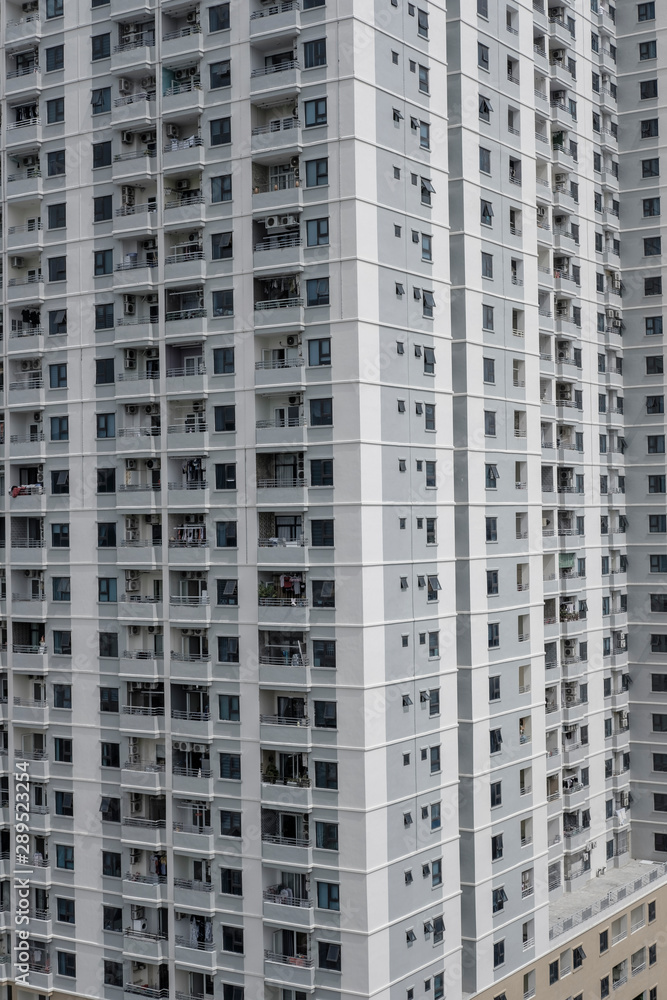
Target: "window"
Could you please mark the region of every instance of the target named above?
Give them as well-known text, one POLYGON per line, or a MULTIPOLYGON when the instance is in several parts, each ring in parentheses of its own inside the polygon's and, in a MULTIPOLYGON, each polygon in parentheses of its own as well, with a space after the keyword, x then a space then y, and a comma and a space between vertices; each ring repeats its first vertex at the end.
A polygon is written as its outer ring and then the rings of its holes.
POLYGON ((62 69, 64 68, 64 47, 62 44, 47 49, 45 54, 46 58, 46 71, 49 72, 62 69))
POLYGON ((489 69, 489 47, 478 42, 477 48, 478 54, 478 66, 488 71, 489 69))
POLYGON ((48 206, 47 223, 48 230, 66 228, 66 204, 64 203, 57 204, 48 206))
POLYGON ((307 187, 328 185, 328 157, 306 161, 306 183, 307 187))
POLYGON ((317 904, 319 908, 334 910, 340 910, 340 906, 339 885, 334 883, 317 882, 317 904))
POLYGON ((314 340, 308 340, 308 364, 311 366, 329 366, 331 363, 331 341, 329 337, 324 339, 314 340))
POLYGON ((428 693, 429 713, 429 717, 433 717, 440 714, 440 691, 437 687, 436 689, 431 689, 428 693))
POLYGON ((324 941, 318 941, 318 968, 336 971, 341 971, 341 949, 340 945, 324 941))
POLYGON ((51 491, 52 495, 69 495, 69 473, 67 470, 51 471, 51 491))
POLYGON ((335 640, 323 640, 313 639, 313 666, 323 668, 336 668, 336 645, 335 640))
POLYGON ((106 250, 94 251, 94 275, 99 276, 111 274, 113 270, 113 249, 104 249, 106 250))
POLYGON ((64 122, 64 98, 61 97, 46 101, 47 119, 47 124, 51 124, 55 123, 64 122))
POLYGON ((640 99, 642 100, 658 98, 658 84, 657 79, 653 79, 640 82, 640 99))
POLYGON ((231 143, 231 117, 223 117, 225 118, 210 120, 210 142, 211 146, 225 145, 231 143))
POLYGON ((662 295, 662 278, 659 276, 654 276, 644 278, 644 293, 646 296, 657 295, 662 295))
POLYGON ((230 25, 230 3, 222 3, 208 8, 209 20, 209 32, 213 33, 219 31, 229 29, 230 25))
POLYGON ((229 895, 235 895, 240 896, 243 894, 242 881, 242 870, 227 868, 221 868, 221 893, 229 895))
POLYGON ((482 259, 482 277, 493 279, 493 255, 482 251, 481 257, 482 259))
POLYGON ((499 781, 495 782, 492 782, 490 786, 490 802, 492 808, 500 806, 502 803, 502 783, 499 781))
POLYGON ((220 753, 220 776, 222 779, 237 780, 241 780, 241 759, 240 754, 220 753))
MULTIPOLYGON (((110 166, 112 161, 112 144, 110 140, 98 143, 94 143, 92 147, 93 153, 93 169, 110 166)), ((63 152, 63 174, 64 172, 64 150, 63 152)))
POLYGON ((492 623, 487 626, 488 648, 499 648, 499 623, 492 623))
POLYGON ((94 210, 93 217, 93 222, 98 223, 112 220, 112 195, 105 195, 93 198, 93 206, 94 210))
POLYGON ((644 238, 644 256, 656 256, 661 255, 661 238, 659 237, 644 238))
POLYGON ((75 923, 75 902, 73 899, 57 898, 56 902, 57 906, 57 915, 56 919, 60 922, 71 923, 75 923))
POLYGON ((51 441, 68 441, 68 417, 64 416, 65 417, 51 417, 50 419, 51 441))
POLYGON ((67 845, 56 845, 56 867, 61 869, 70 870, 74 870, 74 847, 67 845))
POLYGON ((243 954, 244 948, 244 933, 243 928, 223 925, 222 930, 222 950, 238 954, 243 954))
POLYGON ((308 220, 306 224, 307 240, 307 246, 320 246, 329 244, 329 218, 322 218, 320 219, 308 220))
POLYGON ((430 149, 430 124, 420 120, 419 125, 420 147, 426 149, 430 149))
POLYGON ((220 579, 216 581, 217 585, 217 606, 238 606, 238 581, 235 579, 220 579))
POLYGON ((482 147, 479 147, 479 171, 487 174, 491 174, 491 151, 482 147))
POLYGON ((329 277, 325 277, 314 279, 307 279, 306 284, 307 295, 306 302, 307 306, 328 306, 330 301, 329 290, 329 277))
POLYGON ((494 958, 494 968, 497 968, 505 963, 505 941, 494 942, 493 950, 494 958))
POLYGON ((642 139, 658 137, 659 131, 658 119, 641 120, 640 127, 640 133, 642 139))
POLYGON ((642 178, 656 177, 660 175, 659 162, 659 157, 651 158, 642 160, 642 178))
POLYGON ((326 65, 327 60, 326 47, 326 39, 322 38, 304 43, 304 68, 307 69, 326 65))
POLYGON ((48 321, 49 335, 67 334, 67 310, 56 310, 48 312, 48 321))
POLYGON ((76 955, 68 952, 57 951, 57 960, 58 974, 65 977, 76 978, 76 955))
POLYGON ((56 762, 68 763, 72 763, 73 759, 72 748, 72 740, 60 737, 54 737, 54 753, 56 762))
POLYGON ((429 430, 433 431, 436 429, 435 418, 435 404, 426 403, 424 406, 425 430, 429 430))
POLYGON ((479 118, 484 121, 490 122, 490 114, 493 110, 491 102, 489 98, 480 95, 478 104, 479 110, 479 118))
POLYGON ((48 279, 50 282, 65 281, 67 276, 66 271, 66 256, 59 256, 61 257, 49 258, 48 261, 48 279))
POLYGON ((314 706, 315 726, 319 728, 337 728, 337 709, 336 702, 315 701, 314 706))
POLYGON ((667 633, 663 634, 651 634, 651 653, 667 653, 667 633))
POLYGON ((100 712, 107 712, 115 714, 119 712, 119 688, 102 687, 100 690, 100 712))
POLYGON ((210 74, 210 89, 217 89, 231 86, 231 67, 230 60, 225 60, 210 64, 209 68, 210 74))
POLYGON ((647 356, 645 360, 646 362, 646 374, 651 375, 664 374, 664 368, 663 355, 657 356, 647 356))
POLYGON ((499 700, 501 696, 500 689, 500 676, 491 676, 489 679, 489 701, 499 700))
POLYGON ((310 399, 310 422, 311 426, 331 426, 333 422, 332 405, 332 398, 324 398, 320 399, 310 399))
POLYGON ((647 396, 646 405, 647 414, 660 414, 664 413, 664 396, 661 395, 657 396, 647 396))
POLYGON ((499 591, 498 585, 499 575, 497 570, 486 570, 487 588, 487 595, 492 596, 497 595, 499 591))
MULTIPOLYGON (((95 305, 95 329, 97 330, 113 328, 115 323, 114 318, 114 310, 113 303, 106 303, 104 304, 95 305)), ((112 371, 113 369, 113 359, 110 359, 112 371)))
POLYGON ((122 932, 123 928, 122 911, 122 907, 107 906, 103 906, 103 931, 122 932))
POLYGON ((316 821, 316 847, 322 849, 338 851, 339 847, 338 832, 338 824, 320 821, 316 821))
POLYGON ((49 382, 50 388, 67 388, 67 364, 57 364, 49 365, 49 382))
POLYGON ((336 762, 324 761, 315 761, 315 787, 333 790, 338 790, 338 765, 336 762))
POLYGON ((110 469, 97 469, 97 493, 100 494, 116 493, 116 470, 112 468, 110 469))
POLYGON ((237 548, 237 521, 224 521, 222 522, 216 522, 216 546, 224 548, 237 548))
POLYGON ((54 630, 53 634, 54 650, 54 654, 65 655, 71 655, 71 631, 54 630))
POLYGON ((95 115, 111 112, 111 87, 103 87, 105 88, 93 89, 91 98, 92 114, 95 115))
POLYGON ((638 22, 647 21, 655 19, 655 2, 652 0, 652 2, 642 3, 638 4, 638 22))
POLYGON ((215 464, 215 488, 218 490, 236 490, 237 486, 236 475, 236 463, 228 463, 224 464, 215 464))
POLYGON ((497 542, 498 539, 497 534, 497 517, 485 517, 486 537, 486 542, 497 542))
POLYGON ((102 603, 117 603, 117 578, 98 578, 98 601, 102 603))
POLYGON ((218 662, 223 663, 239 663, 239 640, 237 636, 218 636, 218 662))
POLYGON ((323 520, 311 520, 311 545, 317 547, 332 547, 334 544, 334 521, 329 519, 323 520))
POLYGON ((491 846, 492 860, 494 861, 502 858, 504 849, 503 842, 503 833, 492 836, 491 841, 491 846))
POLYGON ((240 722, 240 699, 238 695, 219 695, 219 717, 221 721, 240 722))
POLYGON ((113 357, 108 359, 100 359, 96 360, 96 384, 113 384, 115 379, 114 372, 114 361, 113 357))
POLYGON ((649 494, 658 494, 665 493, 666 479, 665 475, 650 475, 648 478, 649 494))
POLYGON ((553 985, 558 981, 559 977, 559 960, 557 959, 549 963, 549 985, 553 985))
POLYGON ((504 903, 509 900, 506 894, 504 888, 500 887, 492 890, 492 905, 493 913, 501 912, 504 908, 504 903))
POLYGON ((215 431, 222 432, 236 431, 235 409, 235 405, 214 406, 214 425, 215 431))
POLYGON ((211 199, 212 203, 219 203, 232 200, 232 175, 228 174, 211 178, 211 199))
MULTIPOLYGON (((72 709, 71 690, 71 685, 67 684, 54 684, 54 708, 68 709, 72 709)), ((69 581, 69 577, 65 579, 69 581)))
POLYGON ((107 851, 102 851, 102 874, 105 876, 119 878, 121 877, 121 854, 107 851))
POLYGON ((485 488, 488 490, 493 490, 497 489, 497 482, 499 478, 497 466, 490 464, 485 464, 485 488))
POLYGON ((667 532, 667 515, 649 515, 649 533, 663 533, 667 532))
POLYGON ((495 360, 490 358, 483 358, 483 381, 486 383, 495 384, 495 360))
POLYGON ((58 150, 47 153, 47 172, 48 176, 60 176, 64 175, 66 170, 65 161, 65 150, 58 150))
POLYGON ((94 61, 110 57, 111 51, 110 41, 111 37, 109 33, 92 35, 91 42, 92 50, 91 59, 94 61))
POLYGON ((417 9, 418 36, 428 38, 428 14, 425 10, 417 9))
POLYGON ((304 102, 304 119, 306 128, 319 126, 327 124, 327 98, 320 98, 304 102))
POLYGON ((221 835, 239 838, 242 836, 241 813, 222 809, 220 814, 221 820, 221 835))
POLYGON ((115 413, 98 413, 96 416, 96 435, 98 439, 115 438, 115 413))
POLYGON ((503 742, 501 730, 500 729, 490 730, 490 753, 495 754, 501 751, 503 742))
POLYGON ((214 374, 233 374, 235 371, 235 351, 234 347, 215 348, 213 352, 214 366, 214 374))
POLYGON ((233 255, 233 236, 232 232, 219 233, 212 234, 211 239, 212 260, 232 259, 233 255))
POLYGON ((429 94, 429 69, 421 64, 418 67, 418 79, 419 91, 426 94, 429 94))

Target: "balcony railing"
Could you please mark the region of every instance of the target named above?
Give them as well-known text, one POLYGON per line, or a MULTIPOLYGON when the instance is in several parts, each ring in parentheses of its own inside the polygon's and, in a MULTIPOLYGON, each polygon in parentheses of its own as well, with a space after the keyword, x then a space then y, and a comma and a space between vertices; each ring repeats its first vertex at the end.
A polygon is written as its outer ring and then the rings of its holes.
POLYGON ((181 766, 172 766, 172 772, 174 775, 191 778, 202 778, 207 779, 212 778, 213 773, 209 767, 204 767, 196 768, 181 766))
POLYGON ((314 959, 304 955, 286 955, 273 952, 265 948, 264 955, 265 960, 284 964, 288 964, 310 968, 314 968, 314 959))
POLYGON ((167 876, 154 874, 144 875, 138 872, 126 871, 122 879, 132 882, 149 885, 166 884, 167 880, 167 876))
POLYGON ((275 309, 299 307, 303 305, 303 298, 299 297, 262 300, 254 302, 254 307, 256 311, 262 311, 275 309))
POLYGON ((300 120, 296 117, 288 117, 280 119, 275 119, 266 124, 253 127, 251 131, 251 135, 261 135, 281 131, 294 130, 300 128, 300 120))
POLYGON ((190 938, 182 935, 175 935, 174 939, 176 946, 209 952, 215 951, 216 946, 214 942, 210 941, 200 941, 192 942, 190 938))
POLYGON ((171 713, 171 717, 175 719, 204 722, 210 721, 211 717, 210 712, 191 712, 189 711, 172 709, 171 713))
MULTIPOLYGON (((122 708, 122 714, 129 715, 147 717, 164 717, 165 712, 163 707, 152 707, 142 706, 124 705, 122 708)), ((122 655, 127 656, 127 652, 122 655)), ((149 659, 153 657, 145 657, 149 659)))
POLYGON ((296 60, 283 60, 285 61, 273 65, 269 65, 252 70, 251 75, 252 78, 256 78, 299 68, 299 62, 296 60))
POLYGON ((266 7, 262 10, 251 13, 250 20, 272 16, 276 14, 289 12, 295 10, 300 10, 301 6, 298 0, 283 0, 283 2, 266 7))
POLYGON ((266 889, 263 893, 263 898, 268 901, 286 905, 294 906, 304 908, 313 908, 313 901, 307 898, 301 898, 288 894, 282 895, 280 891, 276 891, 271 889, 266 889))
POLYGON ((205 892, 212 892, 214 888, 213 883, 181 878, 174 878, 174 887, 190 890, 205 892))

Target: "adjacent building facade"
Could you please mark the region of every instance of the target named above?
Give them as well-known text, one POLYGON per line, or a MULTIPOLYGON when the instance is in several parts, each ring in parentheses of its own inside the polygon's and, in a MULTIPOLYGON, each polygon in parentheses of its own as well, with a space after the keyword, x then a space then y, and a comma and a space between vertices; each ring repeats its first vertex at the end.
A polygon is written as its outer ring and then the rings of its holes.
POLYGON ((18 1000, 50 995, 177 1000, 302 1000, 346 994, 408 1000, 598 996, 659 997, 659 928, 664 922, 667 707, 664 419, 660 247, 660 13, 653 4, 534 3, 319 0, 240 3, 32 0, 3 7, 2 158, 3 228, 2 647, 0 975, 18 1000), (16 820, 26 774, 30 783, 28 832, 16 820))

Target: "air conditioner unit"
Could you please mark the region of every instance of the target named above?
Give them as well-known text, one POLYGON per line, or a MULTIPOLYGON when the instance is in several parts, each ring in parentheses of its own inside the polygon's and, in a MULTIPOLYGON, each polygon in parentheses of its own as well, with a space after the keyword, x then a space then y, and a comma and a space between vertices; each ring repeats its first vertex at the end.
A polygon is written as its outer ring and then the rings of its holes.
POLYGON ((159 298, 157 294, 150 294, 145 296, 145 300, 147 304, 153 305, 158 304, 159 298))
POLYGON ((613 316, 615 320, 620 320, 621 316, 620 311, 616 310, 613 311, 613 316))
MULTIPOLYGON (((156 525, 160 525, 161 521, 161 515, 157 514, 148 515, 150 519, 150 523, 156 525)), ((159 466, 159 460, 155 460, 158 462, 158 468, 159 466)))
POLYGON ((126 315, 133 315, 135 312, 136 303, 136 299, 134 295, 130 294, 125 294, 123 297, 123 301, 124 311, 126 315))
POLYGON ((192 745, 192 751, 195 752, 200 752, 198 753, 204 752, 205 748, 205 745, 195 743, 193 744, 192 745))
POLYGON ((23 268, 25 261, 24 257, 15 255, 10 257, 10 263, 13 268, 23 268))
POLYGON ((147 469, 155 471, 160 469, 161 464, 159 459, 150 459, 146 461, 145 465, 147 469))
POLYGON ((291 215, 280 216, 280 226, 290 226, 298 224, 298 217, 291 215))
POLYGON ((125 571, 126 579, 138 579, 140 576, 140 570, 133 569, 129 569, 125 571))
POLYGON ((623 325, 621 320, 615 320, 617 319, 613 320, 612 325, 613 327, 618 329, 622 328, 623 325))
POLYGON ((140 580, 130 580, 126 582, 126 592, 137 592, 140 588, 140 580))
POLYGON ((135 541, 139 540, 140 534, 138 530, 134 529, 126 531, 126 541, 135 541))
POLYGON ((123 34, 133 34, 137 33, 138 29, 137 23, 128 23, 122 28, 123 34))
POLYGON ((155 239, 149 239, 142 242, 142 248, 145 250, 152 250, 156 249, 157 243, 155 239))
POLYGON ((205 401, 193 401, 192 408, 194 412, 204 412, 205 408, 205 401))
POLYGON ((294 336, 288 336, 286 339, 287 346, 297 346, 298 344, 298 337, 294 336))
POLYGON ((615 311, 612 309, 607 309, 606 312, 606 317, 609 319, 613 319, 615 311))
POLYGON ((123 185, 121 188, 121 197, 124 204, 129 205, 134 205, 135 199, 135 187, 128 185, 123 185))
POLYGON ((133 143, 134 139, 134 136, 132 132, 127 130, 121 131, 121 142, 128 145, 133 143))
POLYGON ((36 370, 41 369, 41 360, 39 359, 33 359, 31 363, 32 370, 36 370))
POLYGON ((182 68, 174 71, 174 78, 177 80, 181 80, 187 78, 189 75, 189 70, 186 68, 182 68))
POLYGON ((125 464, 127 470, 133 470, 137 468, 137 459, 126 459, 125 464))
POLYGON ((265 229, 271 229, 280 226, 279 217, 275 216, 270 216, 265 219, 265 229))
MULTIPOLYGON (((126 527, 131 528, 136 528, 138 525, 138 520, 136 515, 130 515, 126 517, 126 527)), ((136 467, 136 461, 136 459, 126 459, 126 465, 131 462, 135 463, 132 467, 136 467)))
POLYGON ((42 412, 40 411, 35 411, 33 414, 33 421, 37 423, 38 423, 42 422, 43 416, 42 412))
POLYGON ((133 813, 137 813, 141 811, 142 805, 141 800, 131 802, 130 808, 133 813))
MULTIPOLYGON (((156 82, 156 78, 152 76, 147 76, 141 79, 141 85, 144 89, 155 86, 156 82)), ((155 138, 155 133, 153 133, 153 138, 155 138)), ((146 141, 151 141, 150 139, 146 141)))
POLYGON ((130 863, 136 863, 140 860, 142 852, 136 848, 131 848, 129 852, 129 857, 130 863))
POLYGON ((21 371, 27 371, 32 368, 31 367, 31 361, 27 359, 26 359, 21 362, 21 371))
POLYGON ((36 478, 38 484, 39 484, 43 483, 44 479, 44 477, 43 472, 38 472, 36 478))
POLYGON ((134 404, 126 404, 125 409, 126 413, 130 415, 136 414, 139 408, 134 404))
POLYGON ((125 93, 125 94, 130 92, 132 88, 132 83, 128 78, 124 78, 120 77, 118 81, 119 92, 122 94, 125 93))
POLYGON ((147 359, 155 359, 159 358, 159 348, 150 348, 145 350, 145 355, 147 359))
POLYGON ((195 9, 192 11, 188 12, 186 19, 188 23, 197 23, 198 13, 195 9))
POLYGON ((31 13, 37 11, 39 8, 39 0, 28 0, 30 1, 22 4, 22 11, 25 13, 31 13))
POLYGON ((188 747, 187 743, 182 741, 178 743, 178 749, 182 751, 187 751, 188 747))
POLYGON ((182 191, 190 189, 190 180, 186 178, 183 178, 176 181, 176 190, 182 191))
POLYGON ((573 651, 576 647, 576 639, 565 639, 563 643, 564 648, 566 652, 573 651))
POLYGON ((150 627, 149 625, 147 630, 149 634, 161 634, 162 632, 162 628, 161 626, 157 626, 151 625, 150 627))
POLYGON ((156 132, 145 132, 140 135, 141 142, 145 143, 149 143, 155 141, 156 137, 156 132))
POLYGON ((130 358, 126 357, 124 364, 125 369, 132 370, 137 369, 137 363, 135 359, 130 358))
POLYGON ((201 524, 205 523, 205 519, 206 519, 204 514, 198 514, 194 516, 196 517, 196 522, 201 524))
POLYGON ((195 571, 186 571, 186 578, 192 580, 192 579, 196 579, 198 575, 195 571))
POLYGON ((166 127, 166 134, 168 138, 173 138, 177 139, 180 134, 180 129, 178 125, 174 124, 168 124, 166 127))
POLYGON ((140 626, 130 626, 129 630, 131 635, 139 635, 140 633, 140 626))
POLYGON ((129 348, 125 350, 125 360, 131 360, 136 361, 137 357, 137 353, 136 349, 129 348))
POLYGON ((24 166, 28 167, 35 166, 39 161, 37 155, 29 155, 22 158, 22 162, 24 166))

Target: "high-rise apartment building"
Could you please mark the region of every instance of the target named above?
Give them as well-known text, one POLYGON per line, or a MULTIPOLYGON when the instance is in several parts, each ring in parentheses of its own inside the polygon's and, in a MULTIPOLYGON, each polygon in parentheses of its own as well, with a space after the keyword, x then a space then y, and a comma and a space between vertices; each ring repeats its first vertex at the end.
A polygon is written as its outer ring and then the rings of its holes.
POLYGON ((154 1000, 334 1000, 341 995, 396 1000, 658 999, 666 968, 658 947, 667 905, 667 596, 660 196, 661 61, 667 41, 667 16, 653 3, 566 2, 293 0, 209 3, 175 0, 9 0, 2 9, 2 335, 0 768, 0 978, 13 998, 142 996, 154 1000))

